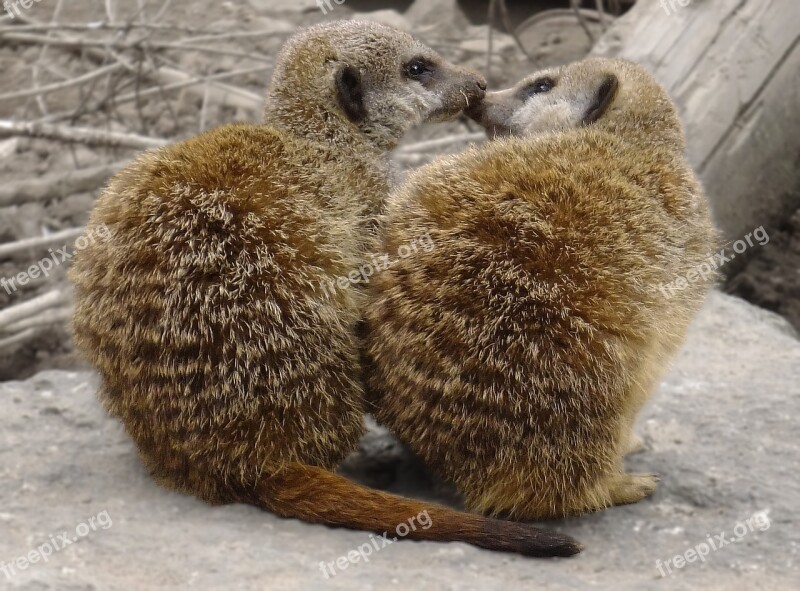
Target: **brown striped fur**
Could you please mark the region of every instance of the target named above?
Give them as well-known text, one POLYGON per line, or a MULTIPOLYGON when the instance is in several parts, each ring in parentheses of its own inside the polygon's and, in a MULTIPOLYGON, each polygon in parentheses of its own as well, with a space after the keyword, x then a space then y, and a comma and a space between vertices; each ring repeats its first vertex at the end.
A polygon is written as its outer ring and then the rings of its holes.
POLYGON ((574 554, 577 546, 567 537, 463 514, 361 487, 330 472, 355 446, 363 430, 364 398, 355 330, 362 297, 355 289, 325 291, 321 287, 359 267, 371 242, 375 218, 388 191, 388 152, 412 124, 454 116, 483 93, 484 83, 477 74, 450 65, 408 35, 377 24, 342 22, 312 28, 290 39, 279 56, 262 125, 232 124, 140 157, 111 181, 96 205, 86 232, 107 226, 106 238, 79 252, 70 273, 76 287, 75 342, 103 377, 99 395, 110 413, 120 418, 154 477, 164 485, 194 495, 210 503, 248 502, 281 515, 313 522, 384 532, 427 509, 434 520, 430 529, 412 531, 409 537, 465 541, 481 546, 533 554, 574 554), (435 64, 435 75, 421 83, 404 77, 404 63, 418 55, 435 64))
POLYGON ((510 90, 489 94, 473 115, 493 134, 512 135, 440 160, 416 171, 388 203, 383 225, 383 251, 392 253, 415 237, 428 234, 435 247, 416 251, 373 279, 367 314, 367 352, 376 416, 443 477, 455 483, 472 511, 526 520, 569 515, 640 500, 655 491, 654 475, 625 473, 622 456, 637 445, 630 426, 682 341, 689 322, 706 295, 712 281, 700 280, 667 300, 658 287, 686 274, 710 256, 716 240, 703 191, 684 157, 684 139, 677 113, 667 94, 643 68, 622 60, 595 59, 532 75, 510 90), (534 81, 550 78, 553 90, 534 94, 534 81))

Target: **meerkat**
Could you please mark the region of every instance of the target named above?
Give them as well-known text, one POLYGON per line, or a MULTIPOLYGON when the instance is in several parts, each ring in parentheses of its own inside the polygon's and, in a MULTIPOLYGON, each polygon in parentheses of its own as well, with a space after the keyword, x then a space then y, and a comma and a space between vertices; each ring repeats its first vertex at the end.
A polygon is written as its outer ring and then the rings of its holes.
POLYGON ((407 252, 371 281, 371 297, 366 310, 367 381, 375 416, 442 477, 456 484, 470 511, 525 520, 567 516, 641 500, 655 491, 655 475, 625 473, 622 457, 638 445, 631 429, 635 417, 658 382, 713 282, 706 260, 717 240, 704 193, 686 159, 683 131, 672 100, 645 69, 627 61, 596 58, 536 74, 507 91, 489 93, 471 113, 496 140, 418 169, 389 200, 381 225, 384 252, 393 253, 421 235, 435 246, 407 252), (684 276, 686 287, 666 299, 660 285, 684 276))
POLYGON ((70 273, 77 290, 73 325, 76 344, 103 377, 99 395, 111 415, 118 417, 136 444, 144 464, 159 483, 214 504, 246 502, 280 515, 314 523, 385 532, 427 509, 432 526, 407 532, 409 538, 467 542, 482 547, 542 556, 575 554, 580 548, 569 536, 475 516, 365 488, 331 471, 355 447, 362 433, 365 405, 356 328, 363 296, 355 289, 329 289, 364 261, 374 220, 388 192, 389 152, 412 125, 454 117, 484 94, 485 83, 478 73, 455 67, 409 35, 371 22, 339 22, 310 28, 289 39, 277 58, 262 125, 231 124, 140 157, 113 179, 98 200, 86 231, 104 227, 104 237, 77 253, 70 273))

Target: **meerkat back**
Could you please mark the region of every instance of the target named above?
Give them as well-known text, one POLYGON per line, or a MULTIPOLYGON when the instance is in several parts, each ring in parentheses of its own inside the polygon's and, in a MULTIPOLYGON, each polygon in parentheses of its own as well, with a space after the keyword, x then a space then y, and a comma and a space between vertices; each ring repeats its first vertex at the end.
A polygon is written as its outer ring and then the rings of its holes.
POLYGON ((630 426, 683 338, 686 327, 709 289, 711 274, 667 300, 658 286, 699 267, 712 250, 715 238, 704 195, 685 159, 682 130, 670 99, 645 70, 622 60, 592 60, 535 75, 506 92, 490 93, 473 114, 498 140, 417 170, 390 201, 382 227, 385 252, 391 252, 420 235, 429 236, 434 248, 415 251, 375 278, 367 315, 367 354, 376 416, 447 480, 454 481, 473 511, 529 519, 562 516, 640 500, 655 491, 654 475, 625 473, 621 458, 636 445, 630 426))

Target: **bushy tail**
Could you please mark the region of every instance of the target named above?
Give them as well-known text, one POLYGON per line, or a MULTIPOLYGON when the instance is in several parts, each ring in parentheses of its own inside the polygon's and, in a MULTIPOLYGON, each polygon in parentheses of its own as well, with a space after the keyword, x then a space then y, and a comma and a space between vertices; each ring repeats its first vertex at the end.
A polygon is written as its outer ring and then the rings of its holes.
POLYGON ((540 557, 571 556, 581 551, 581 545, 568 536, 537 528, 528 524, 494 519, 456 511, 443 506, 405 498, 365 487, 324 469, 296 463, 292 463, 277 473, 263 480, 256 491, 241 500, 284 517, 296 518, 307 522, 369 531, 381 534, 386 532, 389 539, 403 537, 420 540, 445 541, 461 541, 483 548, 540 557), (409 525, 410 519, 425 515, 424 522, 414 521, 409 525))

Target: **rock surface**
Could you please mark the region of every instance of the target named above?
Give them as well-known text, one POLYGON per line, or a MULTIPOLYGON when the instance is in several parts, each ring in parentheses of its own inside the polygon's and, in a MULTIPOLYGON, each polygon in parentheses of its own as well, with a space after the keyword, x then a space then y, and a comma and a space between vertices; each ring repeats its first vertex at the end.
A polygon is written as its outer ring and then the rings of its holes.
MULTIPOLYGON (((656 471, 663 478, 654 497, 636 505, 615 508, 593 515, 547 524, 574 535, 587 546, 583 554, 573 559, 536 560, 478 550, 462 544, 397 542, 326 580, 318 564, 332 561, 370 540, 368 533, 329 529, 278 518, 247 506, 208 507, 193 499, 163 490, 148 479, 120 425, 105 416, 94 397, 96 377, 90 373, 44 372, 26 381, 0 384, 0 532, 0 588, 31 591, 196 589, 289 591, 313 589, 517 590, 670 589, 769 590, 795 588, 799 579, 797 527, 800 515, 796 418, 800 410, 800 341, 783 319, 731 297, 715 293, 693 326, 685 348, 640 421, 638 428, 646 449, 628 459, 632 471, 656 471), (725 531, 725 540, 733 538, 735 527, 755 514, 767 516, 737 541, 695 560, 662 579, 657 566, 725 531), (53 538, 61 547, 60 533, 80 539, 41 561, 20 569, 18 559, 53 538)), ((381 486, 431 495, 408 459, 396 443, 376 429, 365 438, 362 449, 347 462, 346 472, 381 486)))

